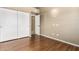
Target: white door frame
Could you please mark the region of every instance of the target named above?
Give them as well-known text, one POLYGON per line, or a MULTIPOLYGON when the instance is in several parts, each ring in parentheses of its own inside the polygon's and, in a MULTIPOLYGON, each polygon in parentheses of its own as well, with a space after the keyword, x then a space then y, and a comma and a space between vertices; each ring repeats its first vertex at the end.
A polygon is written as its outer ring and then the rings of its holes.
MULTIPOLYGON (((38 31, 35 27, 35 34, 40 35, 40 28, 38 31), (39 33, 38 34, 38 32, 39 32, 39 33)), ((31 14, 30 18, 33 16, 35 16, 35 20, 38 19, 37 16, 40 17, 40 14, 39 16, 34 14, 31 14)), ((31 26, 32 22, 31 24, 32 20, 31 22, 32 19, 30 19, 30 37, 32 33, 31 32, 31 26)), ((39 19, 40 19, 40 18, 39 17, 39 19)), ((36 25, 35 26, 36 28, 36 25)), ((39 27, 40 27, 40 26, 39 25, 39 27)))

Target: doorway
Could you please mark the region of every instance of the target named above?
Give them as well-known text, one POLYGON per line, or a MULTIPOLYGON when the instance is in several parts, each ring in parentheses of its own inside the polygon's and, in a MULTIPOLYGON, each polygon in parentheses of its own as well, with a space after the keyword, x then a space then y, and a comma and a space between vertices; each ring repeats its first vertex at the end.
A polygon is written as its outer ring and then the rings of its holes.
POLYGON ((31 35, 34 35, 35 33, 35 16, 31 16, 31 35))
POLYGON ((31 18, 31 35, 36 35, 34 34, 39 35, 40 35, 40 15, 32 15, 31 18))

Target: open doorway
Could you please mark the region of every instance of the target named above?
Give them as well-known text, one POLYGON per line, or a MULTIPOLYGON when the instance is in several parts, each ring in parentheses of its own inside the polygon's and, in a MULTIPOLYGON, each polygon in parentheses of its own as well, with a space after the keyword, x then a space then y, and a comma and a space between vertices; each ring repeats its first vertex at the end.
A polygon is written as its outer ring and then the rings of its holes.
POLYGON ((35 35, 35 16, 31 16, 31 35, 35 35))
POLYGON ((39 35, 40 35, 40 15, 32 15, 31 18, 31 35, 36 35, 34 34, 39 35))

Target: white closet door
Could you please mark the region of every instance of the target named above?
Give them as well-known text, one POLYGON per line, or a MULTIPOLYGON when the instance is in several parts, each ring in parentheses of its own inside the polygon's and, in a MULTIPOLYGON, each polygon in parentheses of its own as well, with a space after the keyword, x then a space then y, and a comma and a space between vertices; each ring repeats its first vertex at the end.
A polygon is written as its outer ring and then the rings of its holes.
POLYGON ((4 8, 0 8, 0 28, 1 26, 0 31, 1 35, 0 42, 10 40, 17 38, 17 12, 12 10, 9 10, 4 8))
POLYGON ((19 12, 18 10, 18 38, 20 38, 29 36, 29 27, 30 15, 29 13, 19 12))

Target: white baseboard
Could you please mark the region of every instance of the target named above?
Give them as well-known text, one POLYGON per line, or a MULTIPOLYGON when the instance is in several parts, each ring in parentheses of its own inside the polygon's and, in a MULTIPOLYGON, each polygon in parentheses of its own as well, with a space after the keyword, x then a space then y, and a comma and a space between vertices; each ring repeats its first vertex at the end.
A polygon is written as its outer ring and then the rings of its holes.
POLYGON ((62 40, 52 37, 50 37, 46 35, 40 34, 42 36, 55 40, 65 43, 78 47, 79 47, 79 45, 77 44, 76 44, 69 42, 62 40))

